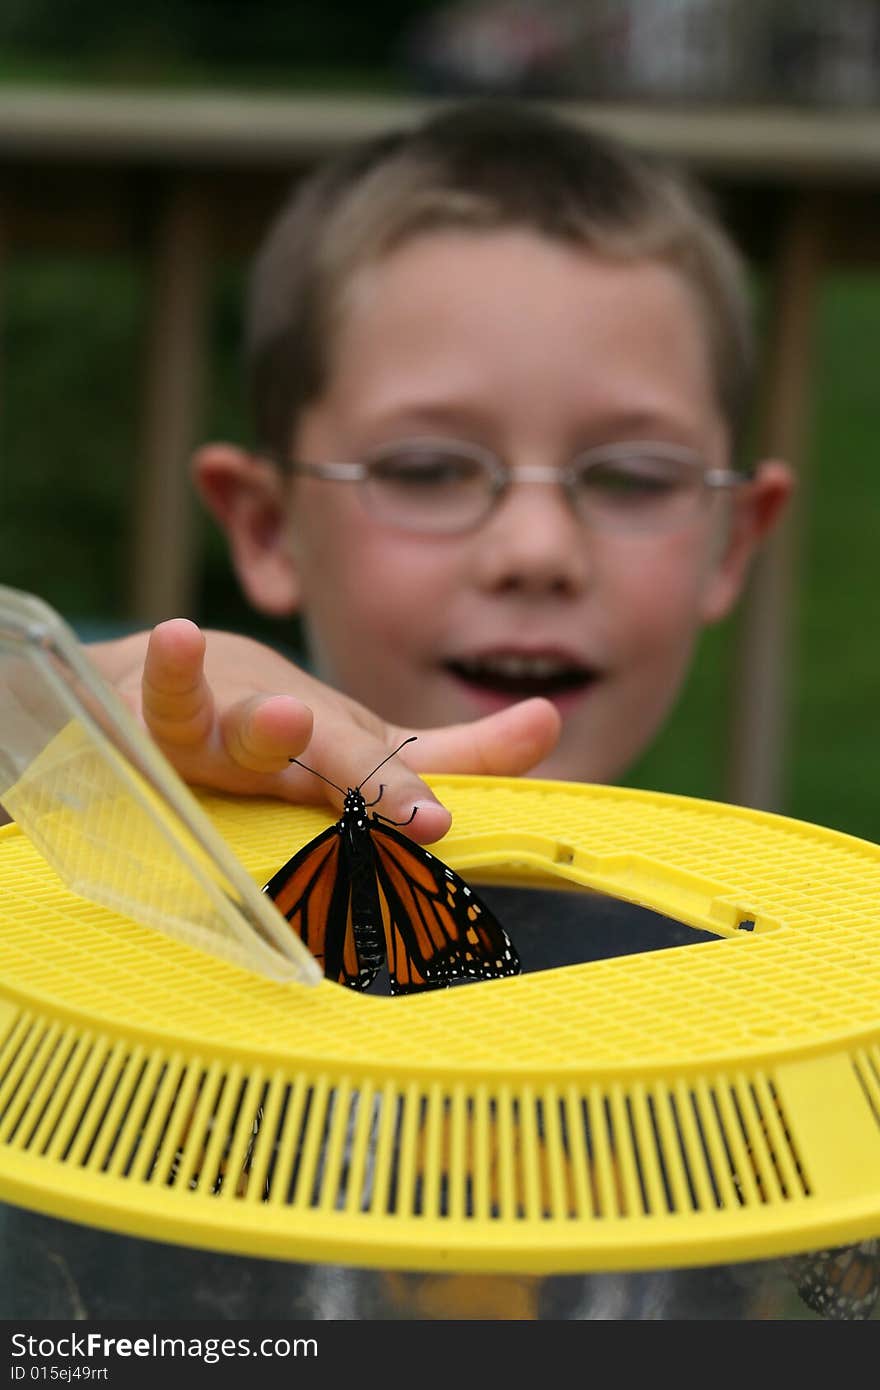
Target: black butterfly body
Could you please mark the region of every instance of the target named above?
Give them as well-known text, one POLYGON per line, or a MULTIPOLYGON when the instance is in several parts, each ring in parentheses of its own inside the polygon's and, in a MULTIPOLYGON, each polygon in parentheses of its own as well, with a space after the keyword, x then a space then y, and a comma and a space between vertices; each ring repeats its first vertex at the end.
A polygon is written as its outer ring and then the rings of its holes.
POLYGON ((387 960, 392 994, 412 993, 470 980, 488 979, 520 973, 520 963, 506 932, 463 880, 437 857, 399 832, 395 824, 376 814, 370 815, 360 787, 346 790, 342 818, 301 849, 263 887, 321 965, 327 978, 360 990, 367 989, 387 960))

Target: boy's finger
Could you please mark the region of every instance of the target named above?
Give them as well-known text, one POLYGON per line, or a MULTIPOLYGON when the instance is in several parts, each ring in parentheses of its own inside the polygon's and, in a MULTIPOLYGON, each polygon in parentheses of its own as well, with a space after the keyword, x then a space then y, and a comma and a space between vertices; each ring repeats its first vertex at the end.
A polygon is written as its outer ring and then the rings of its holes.
POLYGON ((337 814, 341 811, 345 788, 361 786, 366 803, 373 802, 382 793, 373 810, 399 825, 409 837, 420 843, 430 843, 442 837, 450 827, 451 815, 408 763, 409 754, 418 743, 408 743, 397 752, 407 735, 394 730, 384 737, 349 721, 337 728, 335 720, 324 720, 301 757, 307 768, 293 765, 281 780, 281 794, 295 801, 327 802, 337 814))
POLYGON ((278 695, 265 697, 253 697, 241 702, 225 712, 221 718, 221 736, 228 755, 239 767, 257 773, 276 773, 287 769, 290 759, 306 747, 312 734, 313 716, 309 707, 293 696, 278 695))
POLYGON ((539 696, 518 703, 494 714, 475 721, 422 731, 417 741, 408 747, 407 756, 412 765, 423 771, 468 773, 478 775, 518 776, 529 771, 554 749, 561 730, 561 718, 553 703, 539 696))
MULTIPOLYGON (((369 773, 408 737, 405 730, 388 730, 384 738, 350 723, 335 731, 325 720, 303 756, 304 762, 342 789, 364 783, 363 792, 368 803, 378 794, 380 784, 384 787, 379 812, 395 822, 407 822, 415 807, 416 814, 404 832, 419 843, 431 843, 447 833, 452 817, 417 771, 516 776, 531 769, 555 748, 562 722, 552 702, 536 697, 477 721, 419 732, 414 742, 408 742, 373 777, 369 773)), ((309 787, 310 773, 293 766, 284 793, 294 800, 321 800, 318 789, 323 789, 324 797, 338 812, 342 797, 322 780, 314 776, 315 788, 309 787)))
POLYGON ((186 619, 172 619, 158 625, 150 635, 145 658, 142 681, 142 713, 144 721, 154 738, 161 744, 187 747, 207 740, 213 725, 214 701, 204 674, 205 638, 197 626, 186 619))

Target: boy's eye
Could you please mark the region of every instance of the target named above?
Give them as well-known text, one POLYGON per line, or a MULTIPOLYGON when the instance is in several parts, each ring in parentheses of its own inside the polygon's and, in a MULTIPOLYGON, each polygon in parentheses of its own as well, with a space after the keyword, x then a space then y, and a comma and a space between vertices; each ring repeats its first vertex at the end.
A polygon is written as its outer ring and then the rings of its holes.
POLYGON ((479 460, 462 455, 437 451, 413 450, 374 458, 367 464, 371 483, 384 488, 415 490, 482 486, 486 475, 485 470, 479 460))
POLYGON ((415 531, 451 533, 467 529, 479 523, 491 504, 493 489, 492 460, 464 447, 458 448, 427 442, 398 447, 374 457, 365 464, 366 482, 363 495, 366 503, 381 521, 415 531))
POLYGON ((575 469, 574 479, 577 492, 584 500, 592 500, 619 506, 651 506, 661 503, 686 491, 692 482, 691 471, 672 464, 667 460, 646 458, 642 459, 602 461, 590 459, 575 469))

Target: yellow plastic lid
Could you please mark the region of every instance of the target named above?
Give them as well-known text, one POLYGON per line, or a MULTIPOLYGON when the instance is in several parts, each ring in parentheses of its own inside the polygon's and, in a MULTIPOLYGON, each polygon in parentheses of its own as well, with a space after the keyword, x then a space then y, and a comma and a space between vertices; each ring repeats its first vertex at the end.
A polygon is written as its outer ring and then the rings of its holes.
MULTIPOLYGON (((0 1197, 20 1205, 113 1230, 230 1252, 391 1268, 533 1272, 638 1269, 752 1259, 864 1239, 880 1232, 880 847, 792 819, 687 798, 578 784, 446 776, 430 780, 455 817, 441 855, 470 879, 587 887, 638 903, 715 934, 716 940, 403 998, 363 996, 337 985, 274 981, 72 894, 15 826, 0 832, 0 1197)), ((317 810, 206 795, 201 804, 252 880, 260 884, 330 819, 317 810)))

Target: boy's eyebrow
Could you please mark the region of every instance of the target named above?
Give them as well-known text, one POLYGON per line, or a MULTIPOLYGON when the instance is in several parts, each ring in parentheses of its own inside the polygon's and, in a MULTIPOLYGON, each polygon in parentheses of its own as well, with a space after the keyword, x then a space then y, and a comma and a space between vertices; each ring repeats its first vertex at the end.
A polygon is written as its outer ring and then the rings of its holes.
MULTIPOLYGON (((499 422, 498 412, 475 401, 438 398, 395 403, 372 414, 367 426, 367 433, 381 433, 390 429, 402 437, 415 431, 422 433, 435 427, 442 429, 453 428, 463 438, 477 440, 492 432, 499 422)), ((665 439, 693 447, 703 434, 699 421, 662 409, 617 409, 612 407, 602 412, 586 412, 579 426, 575 420, 574 447, 579 448, 613 441, 665 439)))
POLYGON ((365 419, 365 434, 383 436, 390 431, 402 438, 429 433, 435 429, 445 432, 452 430, 459 437, 466 439, 481 438, 491 431, 496 414, 475 402, 450 400, 401 401, 371 412, 365 419))
POLYGON ((649 409, 612 409, 592 416, 587 426, 588 433, 597 437, 586 442, 608 443, 612 437, 621 441, 667 439, 679 443, 693 445, 702 433, 697 419, 690 420, 676 412, 653 408, 649 409))
POLYGON ((390 422, 402 417, 475 418, 495 413, 478 399, 452 393, 448 395, 409 396, 403 393, 396 399, 392 396, 388 402, 378 405, 369 412, 370 419, 378 423, 390 422))

